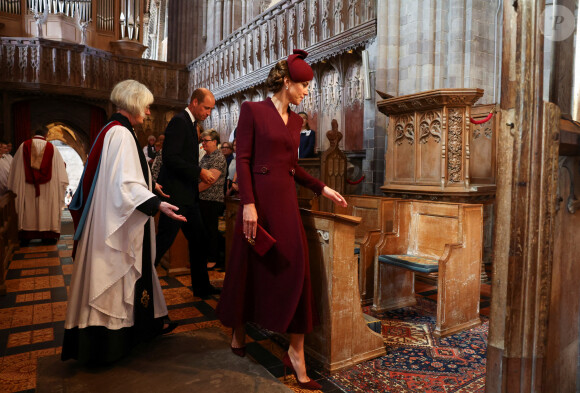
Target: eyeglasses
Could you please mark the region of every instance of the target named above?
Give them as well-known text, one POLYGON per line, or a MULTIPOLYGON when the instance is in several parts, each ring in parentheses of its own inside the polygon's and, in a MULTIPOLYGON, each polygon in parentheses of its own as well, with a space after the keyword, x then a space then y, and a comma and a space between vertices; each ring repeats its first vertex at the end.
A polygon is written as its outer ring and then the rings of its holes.
POLYGON ((232 147, 228 146, 223 146, 220 148, 225 149, 232 149, 232 147))
POLYGON ((202 139, 202 143, 208 143, 214 140, 210 139, 202 139))

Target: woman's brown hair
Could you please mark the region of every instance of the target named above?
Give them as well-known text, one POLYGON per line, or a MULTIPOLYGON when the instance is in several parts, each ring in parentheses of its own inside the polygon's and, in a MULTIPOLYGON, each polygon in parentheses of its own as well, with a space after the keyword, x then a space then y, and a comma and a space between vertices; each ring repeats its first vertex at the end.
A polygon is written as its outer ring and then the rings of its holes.
POLYGON ((280 60, 270 71, 268 77, 266 81, 266 85, 271 92, 276 93, 281 90, 284 84, 284 77, 288 77, 290 79, 287 62, 287 60, 280 60))

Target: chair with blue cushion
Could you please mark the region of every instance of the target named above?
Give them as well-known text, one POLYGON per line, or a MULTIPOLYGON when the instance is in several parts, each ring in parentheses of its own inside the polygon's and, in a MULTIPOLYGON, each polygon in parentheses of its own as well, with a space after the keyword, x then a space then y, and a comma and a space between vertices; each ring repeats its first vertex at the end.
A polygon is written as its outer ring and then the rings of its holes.
POLYGON ((416 303, 414 286, 415 272, 437 274, 437 316, 434 334, 439 337, 448 335, 480 325, 479 310, 480 282, 483 235, 483 210, 481 204, 469 204, 425 201, 400 200, 396 202, 394 227, 392 232, 383 233, 377 247, 377 254, 375 260, 375 292, 372 311, 379 312, 410 306, 416 303))

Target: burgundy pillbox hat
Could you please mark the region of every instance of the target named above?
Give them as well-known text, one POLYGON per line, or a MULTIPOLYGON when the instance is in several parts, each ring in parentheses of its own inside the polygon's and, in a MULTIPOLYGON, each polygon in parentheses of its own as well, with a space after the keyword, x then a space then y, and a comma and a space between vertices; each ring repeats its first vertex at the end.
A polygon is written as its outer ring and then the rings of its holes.
POLYGON ((294 49, 292 55, 289 55, 287 61, 289 74, 292 81, 297 82, 302 82, 309 81, 313 79, 313 69, 303 60, 309 55, 306 51, 299 49, 294 49))

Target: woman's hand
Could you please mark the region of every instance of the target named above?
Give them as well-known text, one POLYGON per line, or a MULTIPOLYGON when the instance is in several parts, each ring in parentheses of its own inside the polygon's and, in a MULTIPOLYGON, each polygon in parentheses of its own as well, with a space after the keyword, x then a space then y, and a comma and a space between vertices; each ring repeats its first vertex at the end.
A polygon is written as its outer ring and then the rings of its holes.
POLYGON ((257 220, 258 218, 256 209, 255 204, 251 203, 253 204, 248 204, 244 205, 243 210, 243 232, 246 238, 255 238, 256 234, 257 224, 257 220))
POLYGON ((343 207, 347 207, 347 202, 341 194, 327 186, 325 186, 321 194, 335 203, 343 207))
POLYGON ((187 220, 183 215, 179 215, 174 212, 180 209, 179 208, 166 202, 161 202, 159 208, 159 210, 170 218, 171 218, 178 221, 187 222, 187 220))

